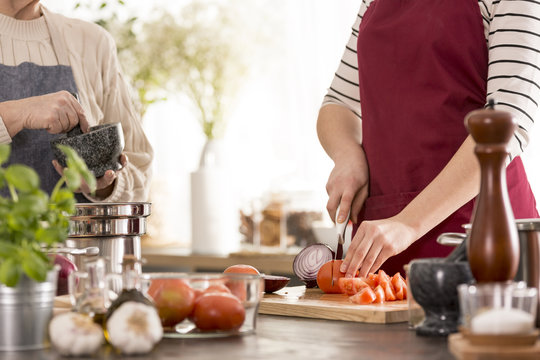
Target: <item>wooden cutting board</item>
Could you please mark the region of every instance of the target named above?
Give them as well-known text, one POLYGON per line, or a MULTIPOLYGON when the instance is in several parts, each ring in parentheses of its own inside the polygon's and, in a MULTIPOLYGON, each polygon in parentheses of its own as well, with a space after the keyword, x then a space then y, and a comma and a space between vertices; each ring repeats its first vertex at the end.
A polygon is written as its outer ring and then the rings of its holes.
POLYGON ((261 302, 259 309, 259 314, 265 314, 313 318, 350 321, 370 323, 390 323, 407 322, 409 317, 407 301, 394 301, 381 304, 360 305, 349 302, 347 294, 325 294, 319 289, 306 289, 304 285, 295 287, 288 287, 271 294, 265 294, 261 302))

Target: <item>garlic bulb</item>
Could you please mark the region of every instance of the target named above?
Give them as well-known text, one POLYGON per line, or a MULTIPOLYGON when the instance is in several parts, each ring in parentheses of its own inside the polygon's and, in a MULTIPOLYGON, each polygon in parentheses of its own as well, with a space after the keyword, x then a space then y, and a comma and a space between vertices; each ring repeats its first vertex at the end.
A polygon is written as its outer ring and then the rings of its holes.
POLYGON ((142 354, 147 353, 152 350, 155 344, 160 341, 163 335, 163 331, 160 319, 157 311, 154 307, 137 302, 129 301, 124 303, 116 309, 108 320, 106 326, 109 337, 109 341, 116 349, 125 354, 142 354))
POLYGON ((98 351, 104 340, 102 328, 93 322, 89 316, 83 314, 72 312, 67 312, 55 316, 49 323, 49 335, 52 344, 61 355, 72 356, 91 355, 98 351))

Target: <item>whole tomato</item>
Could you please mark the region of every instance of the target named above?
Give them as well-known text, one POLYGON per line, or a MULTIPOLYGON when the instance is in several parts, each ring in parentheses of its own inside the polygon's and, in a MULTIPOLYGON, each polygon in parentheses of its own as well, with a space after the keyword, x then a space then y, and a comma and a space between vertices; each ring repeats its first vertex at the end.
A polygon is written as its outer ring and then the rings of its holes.
POLYGON ((191 317, 197 328, 204 331, 215 330, 222 330, 227 331, 239 329, 243 324, 245 317, 245 310, 239 299, 233 295, 225 293, 205 293, 197 299, 193 313, 191 317))
MULTIPOLYGON (((246 285, 244 279, 238 279, 230 278, 226 283, 226 285, 235 296, 242 301, 245 301, 247 297, 246 285)), ((250 265, 242 264, 239 264, 230 266, 224 270, 224 273, 232 273, 249 274, 260 275, 260 272, 254 267, 250 265)))
POLYGON ((317 285, 323 292, 328 293, 342 293, 342 292, 339 286, 339 278, 345 277, 345 273, 340 272, 340 267, 343 260, 330 260, 323 265, 319 270, 317 274, 317 285), (334 283, 332 286, 332 277, 334 277, 334 283), (332 271, 332 266, 333 268, 333 274, 332 271))
POLYGON ((238 264, 230 266, 224 270, 224 273, 245 273, 259 275, 260 273, 256 268, 250 265, 242 264, 238 264))
POLYGON ((187 282, 181 279, 153 279, 147 293, 154 301, 160 317, 163 328, 173 327, 184 320, 193 312, 195 301, 195 291, 187 282))

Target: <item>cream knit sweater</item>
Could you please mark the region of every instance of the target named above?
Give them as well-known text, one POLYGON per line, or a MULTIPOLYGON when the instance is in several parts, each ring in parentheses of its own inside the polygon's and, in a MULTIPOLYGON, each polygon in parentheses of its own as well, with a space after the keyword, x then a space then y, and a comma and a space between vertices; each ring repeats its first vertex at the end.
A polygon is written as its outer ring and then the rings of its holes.
MULTIPOLYGON (((50 12, 42 5, 43 16, 37 19, 27 21, 19 20, 0 14, 0 63, 13 67, 26 61, 47 66, 60 65, 52 43, 51 33, 59 34, 60 39, 55 39, 63 42, 68 53, 68 64, 60 64, 71 66, 79 94, 79 98, 90 126, 120 121, 124 130, 125 144, 124 152, 128 157, 129 163, 122 171, 118 172, 113 192, 107 199, 88 199, 95 201, 121 202, 126 201, 148 201, 148 196, 153 150, 142 129, 140 117, 135 108, 126 83, 122 76, 116 54, 116 47, 113 39, 106 31, 96 24, 69 18, 50 12), (55 30, 50 33, 47 25, 55 30)), ((11 140, 3 121, 0 121, 0 143, 10 143, 11 140)))

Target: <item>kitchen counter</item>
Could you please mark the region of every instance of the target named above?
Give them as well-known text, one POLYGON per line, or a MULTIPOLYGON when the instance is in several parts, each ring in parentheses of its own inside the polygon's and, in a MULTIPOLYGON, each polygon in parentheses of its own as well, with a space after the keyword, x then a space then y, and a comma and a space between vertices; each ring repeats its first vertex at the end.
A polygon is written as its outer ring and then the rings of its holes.
MULTIPOLYGON (((156 360, 189 359, 203 360, 228 359, 240 360, 247 359, 267 359, 271 360, 292 359, 326 360, 361 359, 391 360, 400 359, 422 359, 439 360, 454 359, 448 349, 446 338, 429 338, 417 336, 405 323, 383 325, 341 321, 323 320, 265 315, 259 315, 256 334, 237 337, 210 339, 163 339, 151 353, 145 356, 129 357, 115 355, 109 347, 105 347, 97 359, 152 359, 156 360)), ((0 353, 0 358, 4 360, 35 360, 64 359, 53 350, 49 350, 4 353, 0 353)))
POLYGON ((204 255, 192 254, 190 249, 178 247, 155 247, 143 246, 142 251, 142 256, 146 261, 144 267, 153 271, 160 271, 163 269, 174 271, 205 272, 221 272, 229 266, 237 264, 246 264, 254 266, 262 273, 288 276, 293 274, 292 265, 296 252, 285 253, 271 252, 259 252, 249 251, 239 252, 228 255, 204 255))

